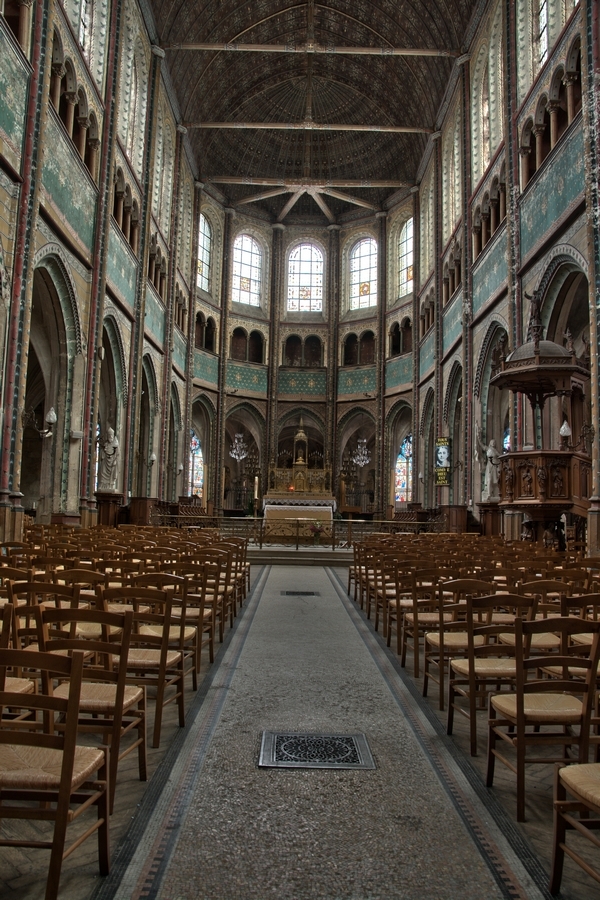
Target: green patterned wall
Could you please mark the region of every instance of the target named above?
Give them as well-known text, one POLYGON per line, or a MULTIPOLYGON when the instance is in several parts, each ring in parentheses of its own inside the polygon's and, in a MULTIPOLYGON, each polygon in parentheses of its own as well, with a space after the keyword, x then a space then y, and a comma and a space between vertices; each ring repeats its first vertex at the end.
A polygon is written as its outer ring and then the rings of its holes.
POLYGON ((486 247, 481 256, 476 262, 473 269, 473 313, 476 314, 481 307, 499 290, 507 278, 507 255, 506 232, 503 228, 492 244, 486 247))
POLYGON ((452 300, 446 307, 443 312, 443 352, 445 353, 462 334, 462 290, 456 293, 452 300))
POLYGON ((267 370, 266 366, 259 366, 255 364, 246 364, 229 361, 227 364, 226 387, 229 390, 241 389, 247 391, 257 392, 266 394, 267 388, 267 370))
POLYGON ((584 190, 584 157, 582 128, 580 124, 566 140, 559 142, 552 154, 552 161, 528 188, 521 202, 521 255, 525 258, 537 243, 565 212, 571 203, 579 197, 584 190))
POLYGON ((353 368, 346 370, 340 370, 338 374, 338 394, 354 394, 366 392, 374 392, 376 389, 376 367, 367 367, 353 368))
POLYGON ((17 53, 3 30, 7 27, 3 21, 0 27, 0 137, 8 142, 11 153, 4 152, 6 156, 13 156, 11 162, 16 163, 15 168, 19 168, 23 140, 26 105, 28 90, 28 73, 21 57, 17 53))
POLYGON ((161 346, 164 344, 165 328, 165 308, 154 292, 148 287, 146 293, 145 316, 145 330, 149 332, 161 346))
POLYGON ((432 328, 423 342, 420 349, 419 368, 419 375, 421 379, 433 366, 434 362, 434 348, 435 344, 434 339, 434 329, 432 328))
POLYGON ((47 120, 46 146, 53 151, 45 153, 42 174, 43 183, 53 202, 72 229, 87 248, 92 250, 96 215, 96 193, 86 177, 80 174, 81 161, 74 146, 64 133, 50 113, 47 120))
POLYGON ((187 342, 181 333, 176 329, 174 329, 174 341, 173 362, 182 372, 186 372, 186 366, 187 342))
POLYGON ((121 298, 125 302, 133 309, 135 300, 137 266, 121 232, 117 228, 115 224, 111 222, 108 245, 107 258, 107 278, 121 298))
POLYGON ((412 382, 413 360, 413 355, 410 353, 388 360, 386 364, 386 389, 391 389, 412 382))
POLYGON ((325 395, 326 391, 326 373, 322 371, 306 370, 296 370, 292 372, 286 371, 280 371, 278 377, 278 393, 283 394, 300 395, 304 396, 325 395))
POLYGON ((194 355, 194 377, 199 379, 205 382, 216 386, 218 383, 218 364, 219 362, 217 357, 204 351, 196 349, 194 355))

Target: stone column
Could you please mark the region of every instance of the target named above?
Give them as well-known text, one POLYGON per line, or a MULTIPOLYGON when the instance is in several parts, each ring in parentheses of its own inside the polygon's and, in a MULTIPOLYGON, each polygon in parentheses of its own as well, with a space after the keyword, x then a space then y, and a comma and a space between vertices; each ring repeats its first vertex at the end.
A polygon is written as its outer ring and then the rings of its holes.
POLYGON ((18 0, 19 10, 18 41, 25 55, 29 56, 29 47, 31 27, 31 9, 33 0, 18 0))
POLYGON ((387 212, 376 212, 376 217, 379 225, 378 254, 378 340, 376 345, 378 365, 376 371, 376 440, 374 464, 375 472, 374 494, 376 507, 380 518, 384 516, 387 509, 387 500, 388 494, 386 473, 387 441, 385 417, 385 394, 386 350, 385 341, 387 301, 387 212))
POLYGON ((53 63, 51 70, 51 83, 50 94, 51 100, 56 111, 58 112, 60 101, 60 93, 62 81, 66 73, 66 69, 63 63, 53 63))
POLYGON ((330 466, 332 474, 331 492, 335 493, 338 487, 336 483, 338 467, 337 436, 337 400, 339 336, 340 298, 340 238, 341 226, 332 223, 328 226, 329 238, 329 260, 327 286, 327 308, 328 330, 327 367, 327 428, 325 450, 325 467, 330 466))
POLYGON ((568 124, 570 125, 574 116, 574 88, 576 77, 574 74, 567 74, 563 79, 563 84, 566 88, 567 104, 567 116, 568 124))
POLYGON ((227 406, 226 381, 227 375, 228 320, 231 292, 232 270, 232 239, 233 223, 235 212, 233 208, 226 208, 223 241, 221 309, 219 353, 218 398, 217 425, 216 480, 215 510, 218 514, 222 514, 223 508, 223 497, 225 454, 225 442, 227 406))
POLYGON ((66 92, 65 95, 67 102, 66 120, 65 125, 68 134, 71 139, 73 138, 74 122, 74 113, 78 98, 74 92, 66 92))
POLYGON ((520 162, 520 169, 521 191, 524 191, 529 181, 529 156, 531 152, 531 148, 529 147, 523 146, 519 148, 520 162))
POLYGON ((79 130, 76 143, 77 149, 82 160, 85 160, 86 141, 90 122, 88 116, 79 116, 77 119, 79 130))
POLYGON ((269 359, 267 408, 267 421, 262 463, 263 494, 269 489, 269 470, 277 467, 278 439, 278 376, 281 363, 280 316, 284 282, 283 259, 283 237, 286 227, 281 223, 275 223, 272 227, 273 236, 272 241, 271 288, 269 359))
POLYGON ((543 161, 543 138, 545 130, 545 126, 541 124, 538 124, 531 130, 535 137, 535 149, 536 171, 539 169, 543 161))

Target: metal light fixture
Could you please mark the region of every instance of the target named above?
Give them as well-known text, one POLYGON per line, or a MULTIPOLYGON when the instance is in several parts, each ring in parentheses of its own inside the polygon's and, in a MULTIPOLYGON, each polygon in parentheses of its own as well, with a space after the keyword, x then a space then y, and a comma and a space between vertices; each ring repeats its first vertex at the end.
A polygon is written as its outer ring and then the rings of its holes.
POLYGON ((230 448, 230 456, 238 462, 240 462, 248 456, 248 447, 245 441, 242 433, 235 433, 234 441, 230 448))
POLYGON ((32 407, 29 410, 23 411, 22 418, 23 427, 30 425, 34 428, 42 438, 51 437, 53 433, 53 427, 57 421, 57 415, 54 407, 51 407, 45 417, 46 428, 41 430, 38 426, 35 412, 32 407))
POLYGON ((352 454, 352 462, 362 468, 368 464, 371 459, 371 455, 367 448, 367 442, 366 438, 358 438, 357 442, 357 446, 352 454))
POLYGON ((148 464, 150 468, 153 466, 156 461, 157 458, 155 453, 154 452, 150 455, 149 459, 149 463, 148 464))

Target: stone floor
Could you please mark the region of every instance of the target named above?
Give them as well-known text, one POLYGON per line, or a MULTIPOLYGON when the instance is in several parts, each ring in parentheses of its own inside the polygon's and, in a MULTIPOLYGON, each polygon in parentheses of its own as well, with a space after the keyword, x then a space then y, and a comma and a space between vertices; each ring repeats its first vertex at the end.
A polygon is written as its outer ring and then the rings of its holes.
MULTIPOLYGON (((485 898, 546 896, 552 817, 552 767, 532 767, 527 774, 527 823, 515 824, 514 776, 498 765, 494 788, 489 793, 483 785, 485 727, 482 717, 478 758, 469 757, 466 721, 458 717, 453 738, 445 736, 445 715, 437 710, 437 688, 423 701, 420 682, 410 676, 412 659, 404 671, 360 612, 345 597, 346 569, 274 567, 255 570, 253 594, 211 668, 203 663, 201 690, 187 694, 188 720, 185 730, 177 727, 174 707, 168 707, 160 750, 149 751, 151 779, 145 786, 138 781, 134 757, 121 763, 112 828, 113 868, 108 879, 99 878, 94 840, 87 841, 63 865, 60 897, 80 900, 155 896, 159 900, 266 900, 271 897, 370 900, 381 898, 485 898), (261 730, 365 731, 378 766, 374 772, 257 769, 261 730), (319 596, 282 595, 289 591, 316 591, 319 596)), ((0 855, 0 897, 19 895, 19 900, 37 900, 43 896, 47 856, 43 851, 3 849, 0 855)), ((565 900, 600 900, 600 887, 567 860, 562 895, 565 900)), ((16 826, 6 822, 5 833, 16 826)))

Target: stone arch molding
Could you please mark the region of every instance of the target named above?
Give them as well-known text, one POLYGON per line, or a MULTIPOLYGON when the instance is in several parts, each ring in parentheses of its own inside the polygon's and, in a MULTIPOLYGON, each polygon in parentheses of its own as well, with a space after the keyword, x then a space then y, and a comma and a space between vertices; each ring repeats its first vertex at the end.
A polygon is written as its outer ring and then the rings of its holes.
POLYGON ((553 248, 546 258, 539 278, 535 289, 540 292, 543 299, 556 272, 560 267, 566 263, 576 264, 589 280, 589 270, 587 262, 580 252, 576 248, 569 244, 560 244, 553 248))
POLYGON ((449 421, 450 403, 455 389, 457 376, 460 371, 462 374, 462 365, 458 358, 454 358, 450 370, 446 386, 443 408, 443 419, 446 423, 449 421))
POLYGON ((488 356, 494 339, 498 330, 503 329, 510 336, 510 330, 508 324, 504 318, 496 314, 490 322, 480 351, 478 361, 474 382, 474 396, 479 397, 480 395, 485 365, 488 356))
POLYGON ((432 387, 428 387, 422 406, 422 410, 419 428, 419 434, 422 438, 424 434, 425 425, 431 408, 434 402, 434 391, 432 387))
POLYGON ((118 323, 115 317, 109 314, 104 319, 104 327, 106 328, 108 337, 112 347, 113 353, 118 359, 120 368, 122 401, 125 405, 127 404, 128 394, 127 369, 123 342, 118 323))
MULTIPOLYGON (((71 323, 73 330, 71 337, 75 344, 75 355, 83 353, 83 343, 76 291, 70 272, 68 260, 62 248, 56 243, 46 244, 33 258, 33 270, 40 268, 46 268, 52 276, 54 284, 62 307, 64 301, 68 299, 71 323), (61 291, 61 285, 65 289, 61 291)), ((68 321, 65 315, 65 324, 68 338, 68 321)))

